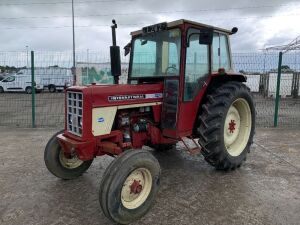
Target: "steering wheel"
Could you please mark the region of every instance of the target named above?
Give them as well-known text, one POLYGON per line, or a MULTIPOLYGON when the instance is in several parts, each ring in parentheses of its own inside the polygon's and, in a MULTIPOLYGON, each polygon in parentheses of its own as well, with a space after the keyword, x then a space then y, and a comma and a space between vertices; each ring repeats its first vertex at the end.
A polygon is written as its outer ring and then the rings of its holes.
POLYGON ((167 67, 165 71, 165 74, 178 74, 179 70, 177 69, 175 65, 174 65, 167 67), (171 69, 173 69, 174 72, 172 73, 170 73, 167 71, 171 69))

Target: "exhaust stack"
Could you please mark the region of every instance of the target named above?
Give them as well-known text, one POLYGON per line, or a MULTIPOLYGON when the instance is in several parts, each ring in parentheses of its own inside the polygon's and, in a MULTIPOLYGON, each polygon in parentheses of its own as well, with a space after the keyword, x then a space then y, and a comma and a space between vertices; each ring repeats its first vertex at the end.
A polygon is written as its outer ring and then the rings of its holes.
POLYGON ((113 25, 111 26, 112 32, 112 46, 110 46, 110 50, 111 66, 111 73, 114 78, 114 84, 118 84, 119 82, 119 77, 121 74, 121 68, 120 51, 120 47, 116 45, 116 31, 117 25, 115 20, 112 20, 113 25))

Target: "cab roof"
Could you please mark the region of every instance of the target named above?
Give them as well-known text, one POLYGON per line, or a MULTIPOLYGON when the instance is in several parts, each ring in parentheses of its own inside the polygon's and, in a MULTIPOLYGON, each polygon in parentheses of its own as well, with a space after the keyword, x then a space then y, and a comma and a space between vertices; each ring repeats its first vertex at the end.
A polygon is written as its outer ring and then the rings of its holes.
MULTIPOLYGON (((217 27, 216 27, 209 25, 197 22, 184 19, 179 19, 181 20, 178 20, 170 22, 167 23, 167 28, 171 28, 176 26, 181 25, 186 23, 187 24, 195 25, 201 27, 212 28, 213 30, 223 32, 228 34, 232 34, 232 31, 230 30, 225 29, 217 27)), ((143 33, 143 31, 142 30, 139 30, 129 33, 133 36, 139 35, 143 33)))

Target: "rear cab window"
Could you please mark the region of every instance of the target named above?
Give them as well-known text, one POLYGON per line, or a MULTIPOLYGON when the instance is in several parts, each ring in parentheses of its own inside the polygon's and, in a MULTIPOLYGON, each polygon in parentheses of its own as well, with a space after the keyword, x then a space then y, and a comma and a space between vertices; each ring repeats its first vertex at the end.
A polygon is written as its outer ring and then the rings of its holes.
POLYGON ((213 37, 212 52, 212 65, 213 63, 212 69, 213 71, 217 71, 221 68, 223 68, 227 71, 231 69, 231 65, 229 47, 228 36, 225 34, 215 32, 213 37))

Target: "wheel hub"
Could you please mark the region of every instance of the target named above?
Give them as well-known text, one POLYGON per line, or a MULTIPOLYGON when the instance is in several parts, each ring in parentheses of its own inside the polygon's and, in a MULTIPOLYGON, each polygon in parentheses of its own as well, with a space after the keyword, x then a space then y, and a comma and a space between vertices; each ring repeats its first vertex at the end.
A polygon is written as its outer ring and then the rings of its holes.
POLYGON ((139 168, 130 173, 129 175, 126 179, 123 185, 121 192, 121 199, 123 206, 129 209, 133 209, 138 207, 143 204, 146 200, 151 190, 152 186, 152 178, 151 174, 149 170, 145 168, 139 168))
POLYGON ((224 132, 225 144, 227 147, 231 145, 235 142, 238 137, 239 132, 240 128, 240 115, 237 109, 232 105, 229 109, 227 115, 225 122, 224 132))
POLYGON ((248 102, 244 99, 240 98, 233 102, 228 111, 226 117, 224 127, 224 143, 226 148, 228 152, 231 156, 239 156, 246 146, 250 135, 251 127, 251 113, 250 108, 248 102))
POLYGON ((236 125, 235 120, 231 120, 230 124, 229 122, 229 127, 228 128, 230 132, 230 133, 234 133, 235 127, 236 125))
POLYGON ((83 163, 83 161, 79 159, 78 159, 76 155, 70 157, 70 158, 65 156, 64 152, 62 151, 60 151, 59 158, 59 160, 62 166, 68 169, 74 169, 82 165, 83 163))
POLYGON ((130 187, 131 192, 129 193, 139 194, 142 190, 143 188, 141 184, 140 185, 140 181, 134 180, 130 187))

